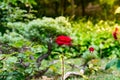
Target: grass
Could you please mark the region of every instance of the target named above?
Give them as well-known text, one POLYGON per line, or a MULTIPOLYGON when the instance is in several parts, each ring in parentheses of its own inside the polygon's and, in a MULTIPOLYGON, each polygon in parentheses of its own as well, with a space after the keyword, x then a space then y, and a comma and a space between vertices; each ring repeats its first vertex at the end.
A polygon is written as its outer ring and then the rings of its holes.
MULTIPOLYGON (((118 71, 118 70, 114 68, 115 69, 104 70, 104 68, 106 64, 108 61, 107 59, 101 59, 99 62, 100 69, 102 69, 102 71, 100 70, 95 73, 86 74, 84 75, 88 77, 88 80, 120 80, 120 71, 118 71)), ((84 63, 83 59, 79 58, 75 59, 66 59, 65 62, 65 73, 70 71, 71 73, 71 71, 75 72, 79 72, 80 70, 81 69, 73 68, 69 65, 68 66, 69 63, 72 64, 79 66, 84 63)), ((54 77, 58 76, 59 77, 61 73, 61 64, 60 60, 57 60, 55 64, 50 67, 50 68, 45 75, 46 76, 50 77, 54 77)), ((65 80, 85 80, 85 79, 79 76, 72 76, 67 79, 65 80)), ((47 64, 51 62, 52 61, 44 61, 42 65, 47 66, 49 66, 45 64, 47 64)), ((60 79, 55 79, 58 80, 60 79)))

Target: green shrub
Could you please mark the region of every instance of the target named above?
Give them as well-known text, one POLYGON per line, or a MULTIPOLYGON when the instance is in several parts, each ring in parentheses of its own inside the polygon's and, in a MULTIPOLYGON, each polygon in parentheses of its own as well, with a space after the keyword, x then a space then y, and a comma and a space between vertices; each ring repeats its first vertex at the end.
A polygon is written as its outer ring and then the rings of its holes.
POLYGON ((114 39, 112 35, 112 33, 116 24, 114 21, 104 21, 102 20, 98 22, 95 24, 89 20, 88 21, 80 20, 79 21, 73 22, 72 23, 72 33, 71 35, 74 41, 74 43, 77 47, 74 48, 78 50, 76 50, 75 51, 79 50, 78 51, 78 52, 75 53, 76 56, 84 54, 84 51, 85 53, 87 49, 88 51, 89 46, 91 46, 95 47, 95 49, 99 54, 100 57, 108 57, 113 54, 119 54, 117 53, 113 52, 117 50, 119 53, 119 42, 115 40, 114 39))
MULTIPOLYGON (((54 49, 54 48, 58 46, 54 43, 54 39, 59 35, 68 35, 69 33, 69 29, 71 28, 71 24, 68 22, 66 18, 62 17, 58 17, 54 19, 52 18, 48 18, 44 17, 44 18, 31 21, 27 23, 19 22, 15 22, 13 23, 9 22, 8 25, 9 28, 12 29, 12 32, 7 31, 7 32, 2 35, 0 35, 0 48, 1 56, 0 54, 1 64, 1 74, 0 79, 18 79, 21 75, 21 78, 22 80, 25 78, 27 79, 35 77, 35 78, 41 76, 46 72, 50 65, 49 63, 46 68, 42 68, 41 63, 43 60, 49 57, 54 49), (14 76, 16 73, 21 74, 17 76, 14 76), (5 76, 4 74, 5 72, 5 76)), ((59 51, 61 50, 59 49, 58 49, 59 51)))

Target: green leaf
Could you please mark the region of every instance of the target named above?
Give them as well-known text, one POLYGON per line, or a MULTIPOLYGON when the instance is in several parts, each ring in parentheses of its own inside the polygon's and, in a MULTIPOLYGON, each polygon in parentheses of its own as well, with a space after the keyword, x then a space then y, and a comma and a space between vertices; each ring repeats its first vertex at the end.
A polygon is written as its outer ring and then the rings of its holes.
POLYGON ((117 64, 118 60, 117 58, 112 60, 108 63, 107 64, 105 68, 105 70, 106 70, 113 66, 117 64))
POLYGON ((117 62, 117 65, 116 66, 119 71, 120 69, 120 58, 117 62))
POLYGON ((11 45, 17 48, 21 48, 24 44, 24 41, 20 40, 22 41, 17 41, 13 43, 15 44, 11 45))
POLYGON ((120 12, 120 7, 119 7, 115 10, 115 14, 119 14, 120 12))
POLYGON ((6 80, 10 80, 14 78, 12 76, 8 76, 6 79, 6 80))
POLYGON ((3 67, 3 63, 1 61, 0 64, 0 69, 3 67))
POLYGON ((32 73, 33 69, 32 68, 28 68, 24 70, 26 71, 24 72, 28 73, 32 73))
POLYGON ((17 57, 10 57, 5 61, 8 63, 13 63, 17 62, 17 57))

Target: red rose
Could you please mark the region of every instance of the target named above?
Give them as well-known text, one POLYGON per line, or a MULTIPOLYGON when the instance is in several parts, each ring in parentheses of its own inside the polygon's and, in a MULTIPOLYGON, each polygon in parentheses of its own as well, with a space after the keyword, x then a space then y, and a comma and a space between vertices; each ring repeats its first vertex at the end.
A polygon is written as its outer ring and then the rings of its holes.
POLYGON ((67 36, 61 35, 62 36, 58 36, 55 41, 56 41, 56 42, 59 46, 64 45, 70 46, 71 44, 72 39, 71 38, 67 36))
POLYGON ((112 34, 115 40, 118 39, 117 36, 119 30, 118 27, 116 27, 114 32, 112 34))
POLYGON ((94 48, 93 47, 89 47, 89 51, 92 53, 94 50, 94 48))
POLYGON ((113 36, 116 41, 117 39, 117 32, 113 32, 113 36))

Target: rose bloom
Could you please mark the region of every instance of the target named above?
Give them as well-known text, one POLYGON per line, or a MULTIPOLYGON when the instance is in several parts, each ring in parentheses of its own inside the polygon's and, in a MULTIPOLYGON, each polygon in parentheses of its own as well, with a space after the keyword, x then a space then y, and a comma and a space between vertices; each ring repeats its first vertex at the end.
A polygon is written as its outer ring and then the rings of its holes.
POLYGON ((89 51, 92 53, 94 51, 94 47, 89 47, 89 51))
POLYGON ((115 40, 117 40, 118 39, 117 35, 119 32, 118 33, 119 30, 117 26, 115 29, 115 32, 114 30, 112 34, 115 40))
POLYGON ((68 36, 61 35, 57 37, 55 41, 59 46, 64 45, 70 46, 72 41, 72 39, 68 36))

